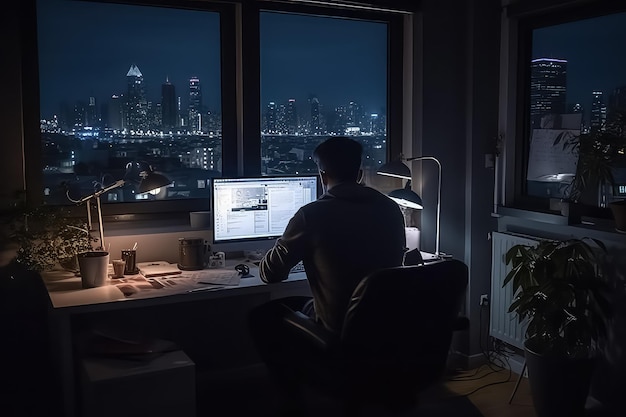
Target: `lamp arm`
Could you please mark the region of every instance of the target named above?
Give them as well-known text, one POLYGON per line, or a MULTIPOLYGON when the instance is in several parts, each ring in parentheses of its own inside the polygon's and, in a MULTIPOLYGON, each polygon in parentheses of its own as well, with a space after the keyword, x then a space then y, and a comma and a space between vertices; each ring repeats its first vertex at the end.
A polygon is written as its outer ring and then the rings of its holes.
POLYGON ((103 225, 101 204, 100 197, 103 194, 116 188, 123 186, 127 182, 123 179, 115 182, 107 186, 102 188, 93 193, 78 200, 71 199, 69 196, 69 190, 66 194, 67 198, 71 201, 77 204, 80 204, 84 202, 87 202, 88 227, 90 231, 92 226, 90 206, 88 201, 92 199, 96 200, 97 213, 98 217, 98 221, 100 240, 100 244, 102 251, 105 248, 104 243, 103 225))
POLYGON ((404 160, 409 161, 430 160, 435 162, 438 166, 438 179, 437 200, 436 223, 436 235, 435 256, 440 258, 440 223, 441 193, 442 171, 442 167, 440 162, 437 158, 430 156, 423 156, 419 157, 411 157, 404 160))

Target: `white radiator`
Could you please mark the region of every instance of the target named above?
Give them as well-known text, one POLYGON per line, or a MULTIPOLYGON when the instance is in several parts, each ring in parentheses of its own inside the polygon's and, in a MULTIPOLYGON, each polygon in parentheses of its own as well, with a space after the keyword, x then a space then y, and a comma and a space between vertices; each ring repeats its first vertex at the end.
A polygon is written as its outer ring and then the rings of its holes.
POLYGON ((524 322, 519 324, 516 312, 508 313, 508 309, 512 301, 513 297, 512 284, 508 283, 503 289, 502 285, 507 274, 511 270, 511 266, 506 264, 506 252, 515 245, 520 244, 535 245, 539 240, 532 237, 500 232, 492 232, 492 259, 491 282, 490 321, 490 336, 501 340, 522 350, 526 327, 524 322))

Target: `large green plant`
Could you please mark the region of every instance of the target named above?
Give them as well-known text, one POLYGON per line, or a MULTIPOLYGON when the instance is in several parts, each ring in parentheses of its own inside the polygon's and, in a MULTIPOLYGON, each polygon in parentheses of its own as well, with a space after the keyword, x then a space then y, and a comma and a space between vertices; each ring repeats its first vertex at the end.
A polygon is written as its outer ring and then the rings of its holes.
POLYGON ((601 255, 607 251, 604 245, 600 240, 589 238, 558 241, 542 240, 536 245, 515 245, 506 252, 506 263, 513 266, 505 278, 503 285, 512 283, 514 298, 509 308, 509 312, 516 312, 521 323, 527 319, 526 337, 528 345, 540 353, 574 357, 588 356, 597 346, 597 342, 606 336, 607 326, 611 313, 610 305, 605 295, 606 286, 601 255))

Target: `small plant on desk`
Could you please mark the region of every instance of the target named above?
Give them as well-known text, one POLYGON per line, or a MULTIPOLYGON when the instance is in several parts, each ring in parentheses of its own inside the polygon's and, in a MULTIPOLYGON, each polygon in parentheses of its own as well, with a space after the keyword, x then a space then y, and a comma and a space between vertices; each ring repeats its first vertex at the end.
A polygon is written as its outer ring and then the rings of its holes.
POLYGON ((89 233, 87 223, 83 218, 72 217, 69 209, 62 207, 43 206, 32 209, 23 209, 3 214, 3 234, 18 246, 17 255, 17 262, 32 270, 40 272, 51 269, 57 265, 61 265, 71 270, 78 270, 76 255, 81 252, 93 250, 93 243, 98 240, 89 233))

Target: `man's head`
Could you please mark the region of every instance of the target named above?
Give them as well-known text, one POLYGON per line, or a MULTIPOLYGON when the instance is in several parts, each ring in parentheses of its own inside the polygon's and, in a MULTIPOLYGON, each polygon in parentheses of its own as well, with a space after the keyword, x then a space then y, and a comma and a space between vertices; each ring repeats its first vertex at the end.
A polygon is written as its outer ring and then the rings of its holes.
POLYGON ((313 158, 319 169, 324 185, 332 185, 343 182, 358 182, 361 172, 362 145, 358 142, 350 138, 341 136, 337 136, 328 139, 318 145, 313 152, 313 158))

